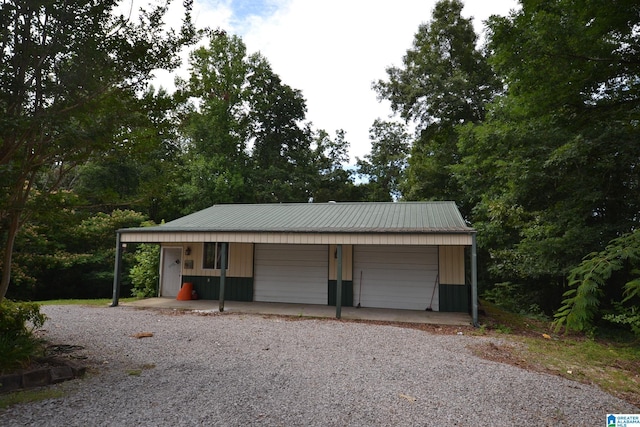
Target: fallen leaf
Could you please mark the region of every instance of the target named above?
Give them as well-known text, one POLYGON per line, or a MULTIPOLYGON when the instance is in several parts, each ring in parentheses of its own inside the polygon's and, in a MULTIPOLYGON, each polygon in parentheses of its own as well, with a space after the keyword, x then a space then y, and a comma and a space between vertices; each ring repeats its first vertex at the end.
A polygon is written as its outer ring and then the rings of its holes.
POLYGON ((141 332, 136 334, 135 334, 132 336, 139 339, 149 337, 153 337, 153 333, 151 332, 141 332))
POLYGON ((405 399, 411 402, 415 402, 417 399, 414 397, 404 394, 400 393, 399 395, 400 397, 405 399))

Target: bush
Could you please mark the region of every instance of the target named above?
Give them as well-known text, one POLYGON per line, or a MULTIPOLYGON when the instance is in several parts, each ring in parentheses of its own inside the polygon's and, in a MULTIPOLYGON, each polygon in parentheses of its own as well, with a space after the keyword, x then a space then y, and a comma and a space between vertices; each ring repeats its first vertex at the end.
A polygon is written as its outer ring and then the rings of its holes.
POLYGON ((614 309, 615 313, 611 313, 603 315, 603 319, 619 326, 630 329, 633 334, 638 338, 640 338, 640 309, 636 306, 626 307, 620 303, 614 303, 614 309))
POLYGON ((34 337, 33 332, 42 327, 46 320, 46 315, 40 313, 40 307, 37 303, 23 302, 19 303, 4 299, 0 304, 0 371, 5 371, 18 368, 27 365, 32 357, 37 353, 40 348, 40 341, 34 337))
POLYGON ((638 314, 635 307, 640 296, 640 228, 611 241, 602 252, 588 254, 581 263, 570 272, 568 285, 569 289, 564 294, 563 306, 556 312, 554 324, 557 330, 587 331, 594 328, 596 319, 604 314, 601 305, 602 301, 607 294, 605 290, 606 286, 620 288, 620 281, 613 278, 614 273, 622 273, 624 278, 622 289, 625 298, 621 301, 614 301, 614 307, 616 302, 632 304, 631 308, 626 309, 621 305, 617 305, 618 312, 604 319, 614 323, 629 326, 634 333, 638 334, 638 314))
POLYGON ((544 313, 537 302, 540 296, 522 285, 509 282, 495 283, 492 288, 485 291, 482 295, 483 299, 494 304, 499 307, 510 312, 534 317, 545 318, 544 313))
POLYGON ((157 289, 159 281, 159 267, 160 249, 159 245, 149 244, 141 244, 136 251, 134 256, 136 261, 136 265, 130 269, 130 277, 132 285, 132 295, 139 298, 150 297, 157 296, 157 289))

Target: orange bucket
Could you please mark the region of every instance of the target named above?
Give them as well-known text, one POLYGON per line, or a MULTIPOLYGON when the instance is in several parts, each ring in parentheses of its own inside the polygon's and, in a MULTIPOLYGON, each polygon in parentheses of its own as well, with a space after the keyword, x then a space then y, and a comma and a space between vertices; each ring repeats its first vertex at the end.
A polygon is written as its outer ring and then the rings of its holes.
POLYGON ((189 282, 184 282, 186 283, 183 283, 182 287, 178 293, 176 299, 182 301, 191 300, 193 287, 193 284, 189 282))

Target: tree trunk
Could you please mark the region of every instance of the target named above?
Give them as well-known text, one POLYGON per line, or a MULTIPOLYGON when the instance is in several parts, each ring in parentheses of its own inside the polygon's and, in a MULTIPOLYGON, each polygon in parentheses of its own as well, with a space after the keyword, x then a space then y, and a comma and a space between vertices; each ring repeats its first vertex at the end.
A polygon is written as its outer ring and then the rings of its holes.
POLYGON ((13 250, 16 237, 25 219, 25 207, 30 194, 35 173, 26 173, 23 179, 17 181, 18 183, 11 192, 12 198, 9 202, 6 208, 6 214, 8 226, 6 232, 6 240, 4 243, 4 250, 2 262, 2 270, 0 284, 0 303, 4 299, 10 283, 12 267, 13 250))
POLYGON ((11 212, 10 217, 9 226, 7 232, 7 237, 4 249, 4 253, 2 265, 2 275, 0 283, 0 303, 4 298, 8 289, 11 277, 12 258, 15 239, 19 228, 19 220, 20 214, 17 212, 11 212))

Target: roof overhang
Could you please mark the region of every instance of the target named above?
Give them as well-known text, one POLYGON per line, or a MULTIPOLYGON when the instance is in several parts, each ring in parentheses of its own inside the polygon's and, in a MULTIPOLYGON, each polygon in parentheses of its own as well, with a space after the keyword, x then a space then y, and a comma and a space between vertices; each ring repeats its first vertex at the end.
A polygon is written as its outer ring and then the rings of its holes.
POLYGON ((239 232, 217 231, 163 231, 151 229, 143 231, 139 229, 119 230, 121 243, 186 243, 209 242, 258 243, 293 244, 335 244, 368 245, 441 245, 470 246, 472 242, 472 236, 476 231, 460 232, 406 233, 306 233, 284 232, 239 232))
POLYGON ((224 242, 297 244, 345 244, 378 245, 471 245, 475 231, 466 224, 454 202, 371 202, 264 204, 243 204, 215 205, 159 226, 124 229, 117 231, 123 243, 169 243, 224 242))

